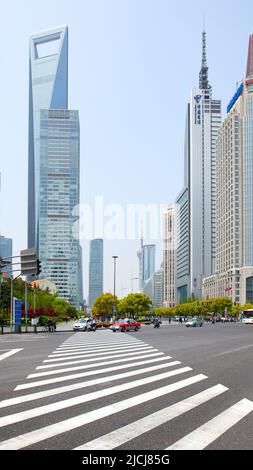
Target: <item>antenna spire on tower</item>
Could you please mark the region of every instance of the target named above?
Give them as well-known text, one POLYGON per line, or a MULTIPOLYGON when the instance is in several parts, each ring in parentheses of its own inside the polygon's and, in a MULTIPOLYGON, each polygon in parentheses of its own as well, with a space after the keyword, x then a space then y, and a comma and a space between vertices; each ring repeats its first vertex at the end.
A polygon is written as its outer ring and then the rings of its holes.
POLYGON ((209 89, 210 87, 208 80, 208 68, 207 64, 206 45, 206 41, 205 22, 205 16, 203 19, 204 26, 204 29, 202 33, 202 61, 201 68, 199 76, 199 88, 202 89, 209 89))

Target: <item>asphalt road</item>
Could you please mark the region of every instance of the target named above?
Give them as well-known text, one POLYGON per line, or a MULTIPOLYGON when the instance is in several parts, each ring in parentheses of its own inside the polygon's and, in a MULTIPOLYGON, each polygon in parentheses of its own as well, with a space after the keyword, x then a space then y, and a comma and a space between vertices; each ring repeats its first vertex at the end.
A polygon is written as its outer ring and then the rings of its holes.
POLYGON ((187 328, 183 325, 162 325, 160 329, 155 329, 151 326, 142 327, 140 331, 128 333, 115 333, 105 330, 89 333, 66 331, 49 333, 0 336, 0 449, 119 449, 134 450, 195 449, 253 449, 252 431, 253 427, 253 326, 237 324, 206 324, 201 328, 187 328))

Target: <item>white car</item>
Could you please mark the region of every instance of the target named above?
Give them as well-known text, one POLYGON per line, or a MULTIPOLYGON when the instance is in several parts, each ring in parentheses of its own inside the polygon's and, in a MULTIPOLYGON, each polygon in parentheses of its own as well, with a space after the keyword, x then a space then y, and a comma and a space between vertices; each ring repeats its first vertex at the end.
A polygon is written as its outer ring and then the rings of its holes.
POLYGON ((80 331, 86 331, 87 327, 87 320, 83 319, 79 319, 78 321, 74 323, 73 330, 75 331, 79 330, 80 331))

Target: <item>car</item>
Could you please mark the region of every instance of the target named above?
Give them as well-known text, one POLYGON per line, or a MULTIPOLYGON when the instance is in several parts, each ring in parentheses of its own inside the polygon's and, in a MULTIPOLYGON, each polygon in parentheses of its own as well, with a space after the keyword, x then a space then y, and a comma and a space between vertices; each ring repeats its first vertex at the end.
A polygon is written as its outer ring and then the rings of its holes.
POLYGON ((99 328, 107 328, 111 326, 109 325, 113 324, 109 321, 107 321, 95 320, 96 324, 96 327, 99 328))
POLYGON ((190 318, 192 317, 188 318, 186 322, 185 323, 186 327, 191 327, 189 326, 196 327, 198 327, 196 326, 202 327, 203 323, 202 319, 201 319, 197 317, 190 318))
POLYGON ((74 323, 73 328, 74 331, 86 331, 87 327, 87 320, 85 319, 79 319, 78 321, 74 323))
POLYGON ((140 329, 141 325, 141 323, 136 321, 133 319, 119 319, 113 324, 109 327, 113 332, 122 331, 120 332, 130 331, 132 330, 137 331, 140 329))

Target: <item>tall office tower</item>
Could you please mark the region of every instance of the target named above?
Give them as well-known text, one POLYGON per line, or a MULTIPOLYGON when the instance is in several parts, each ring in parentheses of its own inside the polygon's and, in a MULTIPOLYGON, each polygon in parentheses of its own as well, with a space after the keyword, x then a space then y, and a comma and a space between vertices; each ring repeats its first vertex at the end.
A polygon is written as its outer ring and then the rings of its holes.
POLYGON ((153 244, 149 244, 147 245, 143 245, 142 248, 142 265, 141 269, 142 279, 141 278, 142 290, 144 287, 146 282, 152 275, 155 271, 155 252, 156 246, 153 244))
POLYGON ((68 111, 68 28, 64 26, 31 36, 30 41, 29 111, 29 151, 28 174, 28 247, 36 246, 36 252, 42 263, 42 276, 50 279, 56 284, 59 296, 78 308, 80 297, 79 287, 80 283, 80 250, 78 238, 79 234, 77 229, 79 217, 76 207, 79 203, 79 122, 78 111, 68 111), (75 237, 71 231, 75 226, 75 237))
POLYGON ((145 282, 143 290, 143 293, 150 297, 154 306, 157 307, 163 307, 164 289, 164 275, 163 268, 161 265, 161 268, 152 274, 149 279, 145 282))
POLYGON ((163 272, 164 278, 163 282, 164 286, 163 291, 164 296, 163 299, 163 305, 166 307, 171 307, 175 306, 175 289, 176 259, 176 245, 175 247, 176 239, 176 209, 175 205, 168 205, 163 214, 163 272))
POLYGON ((212 90, 208 80, 208 70, 206 56, 206 32, 202 33, 202 63, 199 78, 199 88, 191 89, 190 98, 187 108, 185 147, 184 187, 177 199, 179 213, 178 224, 177 277, 176 281, 177 295, 177 304, 194 294, 197 298, 201 297, 201 288, 203 278, 214 273, 215 261, 216 226, 216 208, 215 204, 216 180, 215 146, 221 121, 221 101, 212 99, 212 90))
MULTIPOLYGON (((4 258, 6 258, 10 257, 10 259, 6 259, 3 261, 10 261, 11 263, 12 251, 12 239, 4 237, 5 236, 0 235, 0 260, 4 258)), ((12 267, 13 266, 9 265, 7 266, 2 268, 1 270, 2 272, 6 272, 6 277, 11 277, 11 274, 7 272, 11 271, 12 267)))
POLYGON ((249 45, 246 78, 241 84, 227 107, 227 116, 220 129, 217 144, 216 158, 217 172, 217 197, 216 201, 217 207, 217 227, 216 270, 215 275, 203 279, 203 296, 210 298, 220 296, 230 296, 234 302, 243 304, 247 301, 253 302, 253 177, 253 45, 253 34, 249 39, 249 45))
POLYGON ((103 239, 95 239, 90 241, 90 248, 89 271, 89 298, 88 302, 90 307, 92 307, 94 302, 103 292, 103 239))
POLYGON ((137 251, 137 255, 139 262, 139 291, 141 292, 143 288, 143 235, 141 238, 141 243, 139 248, 137 251))

